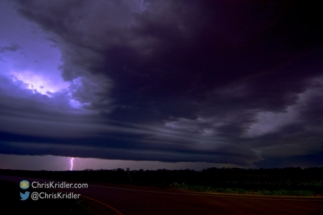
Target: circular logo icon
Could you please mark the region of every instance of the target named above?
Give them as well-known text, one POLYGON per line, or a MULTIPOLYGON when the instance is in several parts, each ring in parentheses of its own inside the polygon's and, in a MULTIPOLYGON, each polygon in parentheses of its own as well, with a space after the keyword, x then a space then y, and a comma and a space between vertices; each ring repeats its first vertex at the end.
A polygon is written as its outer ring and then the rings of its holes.
POLYGON ((29 182, 26 180, 22 180, 20 183, 20 188, 23 189, 28 189, 29 187, 29 182))

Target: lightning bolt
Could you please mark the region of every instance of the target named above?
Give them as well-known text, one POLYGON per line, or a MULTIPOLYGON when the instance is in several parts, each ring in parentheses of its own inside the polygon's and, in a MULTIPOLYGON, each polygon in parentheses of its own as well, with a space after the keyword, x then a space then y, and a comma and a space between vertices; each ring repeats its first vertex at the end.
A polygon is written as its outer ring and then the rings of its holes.
POLYGON ((73 169, 73 164, 74 158, 71 158, 70 163, 70 171, 74 170, 73 169))

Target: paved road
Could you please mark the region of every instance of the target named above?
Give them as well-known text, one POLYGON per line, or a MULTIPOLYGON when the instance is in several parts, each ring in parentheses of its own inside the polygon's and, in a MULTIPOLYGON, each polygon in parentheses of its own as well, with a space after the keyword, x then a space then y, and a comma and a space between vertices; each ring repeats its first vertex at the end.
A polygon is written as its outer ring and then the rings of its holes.
MULTIPOLYGON (((228 195, 206 194, 201 194, 185 192, 179 192, 170 190, 153 188, 128 187, 95 185, 90 184, 88 189, 77 189, 69 190, 75 193, 79 193, 83 196, 89 197, 116 209, 120 214, 129 215, 158 215, 183 214, 187 215, 230 214, 236 214, 240 215, 245 214, 285 214, 323 214, 323 198, 296 198, 241 196, 228 195)), ((10 180, 18 183, 22 178, 16 177, 0 176, 0 180, 10 180)), ((28 179, 31 181, 36 179, 28 179)))

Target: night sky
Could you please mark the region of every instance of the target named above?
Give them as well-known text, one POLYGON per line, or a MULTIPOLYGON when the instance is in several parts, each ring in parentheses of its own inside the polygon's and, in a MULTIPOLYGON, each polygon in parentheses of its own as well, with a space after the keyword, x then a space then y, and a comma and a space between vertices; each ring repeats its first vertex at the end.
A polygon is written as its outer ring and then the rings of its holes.
POLYGON ((65 170, 70 168, 70 158, 75 157, 75 168, 115 168, 122 167, 154 169, 159 168, 180 168, 199 169, 211 167, 265 168, 298 166, 302 167, 323 166, 323 14, 321 8, 312 1, 282 0, 190 0, 104 0, 12 1, 0 0, 0 168, 65 170))

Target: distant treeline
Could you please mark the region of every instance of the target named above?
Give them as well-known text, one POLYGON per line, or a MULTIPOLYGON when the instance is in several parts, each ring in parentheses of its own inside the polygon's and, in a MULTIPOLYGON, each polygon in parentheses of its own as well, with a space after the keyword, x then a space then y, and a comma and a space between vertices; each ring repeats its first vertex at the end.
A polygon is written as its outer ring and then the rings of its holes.
POLYGON ((76 181, 86 183, 106 183, 129 184, 149 186, 166 187, 199 186, 214 188, 240 188, 248 190, 255 190, 259 189, 272 190, 310 190, 316 193, 323 193, 323 167, 317 168, 285 168, 263 169, 218 168, 211 168, 200 171, 188 170, 168 170, 164 169, 158 170, 135 170, 129 171, 121 168, 110 170, 91 170, 89 169, 81 171, 33 171, 11 170, 0 170, 0 175, 14 175, 35 178, 44 178, 71 181, 76 181))

